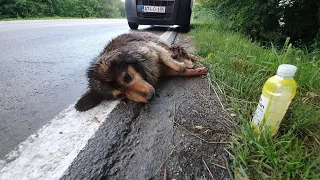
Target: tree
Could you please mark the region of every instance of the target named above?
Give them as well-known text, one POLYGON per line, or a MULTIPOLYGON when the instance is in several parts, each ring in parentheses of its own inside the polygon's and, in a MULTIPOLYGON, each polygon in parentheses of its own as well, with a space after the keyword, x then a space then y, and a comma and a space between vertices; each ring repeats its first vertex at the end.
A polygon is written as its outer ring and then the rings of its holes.
POLYGON ((50 17, 54 16, 69 17, 101 17, 105 18, 112 17, 124 17, 124 3, 120 0, 0 0, 0 19, 7 18, 14 18, 37 17, 50 17))

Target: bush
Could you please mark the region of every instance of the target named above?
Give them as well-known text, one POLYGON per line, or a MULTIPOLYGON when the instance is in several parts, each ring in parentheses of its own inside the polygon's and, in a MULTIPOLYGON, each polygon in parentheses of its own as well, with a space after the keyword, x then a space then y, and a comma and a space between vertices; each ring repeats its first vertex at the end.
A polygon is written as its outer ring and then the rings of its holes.
POLYGON ((317 1, 313 0, 300 0, 286 6, 284 10, 283 23, 284 21, 283 34, 287 37, 291 37, 292 41, 296 42, 294 43, 302 44, 306 42, 308 43, 312 43, 313 39, 316 37, 320 27, 319 24, 318 20, 320 20, 320 14, 319 7, 320 9, 319 2, 317 6, 317 1))
POLYGON ((233 29, 239 31, 243 32, 255 39, 257 39, 263 42, 272 42, 279 45, 283 44, 287 37, 291 37, 291 41, 296 46, 301 46, 305 45, 309 46, 314 43, 315 40, 320 27, 320 1, 316 0, 301 0, 297 1, 287 0, 212 0, 198 0, 201 6, 205 8, 209 8, 213 10, 221 17, 231 20, 233 29))
POLYGON ((117 11, 113 10, 115 9, 111 7, 113 6, 107 5, 102 5, 104 6, 99 6, 97 10, 99 12, 97 17, 103 18, 104 17, 113 17, 118 16, 117 11))
POLYGON ((49 17, 59 16, 64 17, 83 17, 81 18, 90 17, 98 17, 102 18, 117 17, 124 17, 124 3, 120 0, 2 0, 0 3, 0 19, 11 18, 26 18, 49 17))

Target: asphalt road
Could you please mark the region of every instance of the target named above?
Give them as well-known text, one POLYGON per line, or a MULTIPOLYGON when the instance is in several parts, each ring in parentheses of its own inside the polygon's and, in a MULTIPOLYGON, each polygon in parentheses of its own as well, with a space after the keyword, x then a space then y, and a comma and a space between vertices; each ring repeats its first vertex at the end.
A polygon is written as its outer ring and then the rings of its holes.
MULTIPOLYGON (((90 61, 101 51, 106 43, 112 38, 122 33, 130 32, 126 20, 47 20, 25 21, 16 21, 0 22, 0 118, 0 160, 20 143, 44 125, 50 122, 52 118, 71 104, 75 102, 86 89, 86 84, 85 71, 88 66, 90 61)), ((145 26, 140 29, 161 35, 168 28, 152 28, 145 26)))

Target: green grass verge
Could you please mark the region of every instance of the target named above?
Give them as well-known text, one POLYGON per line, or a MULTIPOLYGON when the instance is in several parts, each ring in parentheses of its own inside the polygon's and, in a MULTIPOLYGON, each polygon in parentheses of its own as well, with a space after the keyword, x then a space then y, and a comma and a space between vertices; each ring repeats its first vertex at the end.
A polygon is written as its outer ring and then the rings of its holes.
POLYGON ((238 112, 240 121, 235 124, 235 132, 233 133, 231 147, 231 156, 233 160, 233 169, 244 178, 249 179, 320 179, 320 83, 320 53, 318 50, 311 52, 304 50, 294 48, 287 43, 282 47, 273 47, 269 48, 260 46, 258 43, 253 43, 245 36, 239 33, 230 30, 230 25, 227 21, 219 19, 208 13, 205 13, 193 21, 192 26, 191 35, 196 46, 198 55, 205 58, 203 64, 210 68, 210 79, 216 84, 225 92, 228 103, 238 112), (267 134, 259 136, 252 129, 249 124, 258 101, 261 94, 262 87, 267 79, 275 74, 278 66, 283 63, 287 63, 295 65, 299 68, 295 78, 298 84, 298 89, 297 94, 286 114, 280 128, 279 132, 274 138, 267 134))

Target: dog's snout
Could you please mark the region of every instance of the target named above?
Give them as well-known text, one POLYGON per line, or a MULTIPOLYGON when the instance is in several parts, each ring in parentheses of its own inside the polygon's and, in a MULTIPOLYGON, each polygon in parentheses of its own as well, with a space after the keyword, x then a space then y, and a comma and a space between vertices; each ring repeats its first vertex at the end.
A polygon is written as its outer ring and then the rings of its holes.
POLYGON ((136 80, 136 82, 129 87, 131 88, 127 88, 126 92, 125 93, 128 99, 134 100, 134 101, 147 103, 147 102, 151 101, 155 94, 155 90, 154 87, 144 80, 142 79, 138 80, 136 80))
POLYGON ((151 101, 152 100, 154 96, 154 92, 150 92, 152 93, 148 93, 145 98, 146 98, 147 101, 151 101))
POLYGON ((147 101, 151 101, 153 98, 155 94, 155 90, 151 85, 151 91, 147 93, 147 95, 145 97, 147 101))

